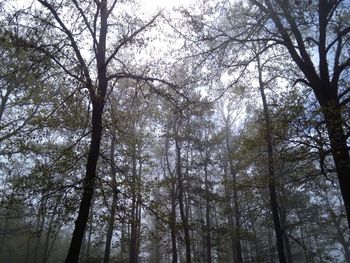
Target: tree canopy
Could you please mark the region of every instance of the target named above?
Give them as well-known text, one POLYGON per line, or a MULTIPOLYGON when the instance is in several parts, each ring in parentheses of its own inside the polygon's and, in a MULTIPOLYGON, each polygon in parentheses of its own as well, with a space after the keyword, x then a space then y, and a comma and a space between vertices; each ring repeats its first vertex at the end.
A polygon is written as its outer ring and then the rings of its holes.
POLYGON ((0 190, 0 262, 7 262, 209 262, 346 262, 350 263, 350 110, 350 2, 346 0, 270 0, 258 1, 198 0, 187 3, 151 8, 148 1, 85 0, 53 0, 19 1, 0 1, 0 190))

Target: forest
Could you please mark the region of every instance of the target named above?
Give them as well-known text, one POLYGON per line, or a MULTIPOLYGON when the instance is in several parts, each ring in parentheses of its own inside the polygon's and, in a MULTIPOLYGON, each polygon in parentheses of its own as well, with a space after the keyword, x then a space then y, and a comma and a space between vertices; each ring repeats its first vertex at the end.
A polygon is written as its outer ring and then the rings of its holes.
POLYGON ((191 0, 185 1, 115 0, 0 0, 0 263, 98 263, 148 263, 350 263, 350 0, 191 0))

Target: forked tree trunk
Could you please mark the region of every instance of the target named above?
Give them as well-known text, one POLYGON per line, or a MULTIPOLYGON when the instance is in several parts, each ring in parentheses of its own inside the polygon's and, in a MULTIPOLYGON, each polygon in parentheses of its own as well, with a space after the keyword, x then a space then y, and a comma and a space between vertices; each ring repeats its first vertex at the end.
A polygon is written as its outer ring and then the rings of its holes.
MULTIPOLYGON (((98 89, 95 94, 92 94, 92 122, 91 139, 86 168, 86 173, 83 186, 83 194, 79 209, 77 220, 75 222, 75 226, 71 242, 66 259, 66 263, 74 263, 78 262, 81 247, 84 234, 88 220, 95 185, 97 164, 99 156, 102 133, 102 119, 105 102, 103 101, 106 94, 108 79, 107 81, 106 62, 106 47, 107 25, 107 0, 102 0, 99 5, 100 11, 100 27, 99 38, 96 57, 98 77, 98 89)), ((91 91, 91 86, 87 88, 91 91)))
MULTIPOLYGON (((314 42, 317 43, 318 53, 309 53, 305 43, 308 42, 309 36, 303 35, 303 31, 299 26, 300 23, 294 15, 292 10, 282 1, 273 2, 268 0, 263 1, 249 0, 263 12, 269 16, 275 25, 280 37, 283 41, 278 42, 285 46, 294 62, 304 74, 305 79, 302 81, 312 88, 321 108, 326 124, 327 130, 340 188, 346 212, 348 223, 350 229, 350 162, 349 151, 347 145, 347 137, 344 131, 344 121, 341 112, 341 107, 339 101, 339 82, 341 75, 349 66, 349 60, 341 61, 342 55, 345 55, 346 46, 344 43, 349 34, 348 27, 337 29, 337 36, 332 35, 334 31, 330 29, 330 24, 338 13, 337 8, 341 6, 339 1, 330 1, 322 0, 318 1, 317 13, 315 15, 318 19, 317 29, 318 37, 314 42), (331 53, 329 42, 333 41, 336 50, 331 53), (311 56, 318 55, 319 61, 315 65, 311 56), (281 19, 281 13, 277 9, 282 10, 282 14, 287 19, 287 24, 281 19), (334 63, 332 68, 330 61, 334 63), (273 5, 280 6, 277 8, 273 5), (329 71, 333 68, 333 72, 329 71)), ((276 38, 276 32, 272 38, 276 38)))

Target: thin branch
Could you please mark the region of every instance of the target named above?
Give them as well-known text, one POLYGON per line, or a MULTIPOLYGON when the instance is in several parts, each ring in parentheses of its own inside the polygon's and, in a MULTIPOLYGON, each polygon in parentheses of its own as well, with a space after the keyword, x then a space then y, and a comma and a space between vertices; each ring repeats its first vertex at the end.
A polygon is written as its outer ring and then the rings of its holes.
POLYGON ((158 12, 149 22, 142 26, 137 30, 130 34, 132 35, 129 36, 124 38, 119 45, 115 48, 113 52, 106 61, 105 64, 106 67, 113 58, 114 58, 121 48, 129 42, 131 42, 137 35, 148 27, 152 24, 153 24, 157 17, 160 16, 161 12, 158 12))
POLYGON ((57 12, 53 6, 46 1, 44 0, 38 0, 41 4, 49 10, 55 18, 57 22, 58 22, 69 39, 79 62, 80 66, 81 66, 87 83, 86 84, 90 92, 94 92, 90 89, 92 89, 92 83, 89 72, 88 68, 82 56, 76 41, 72 33, 66 26, 59 16, 57 12))
POLYGON ((77 1, 78 0, 72 0, 74 4, 83 18, 84 22, 88 29, 92 37, 93 41, 94 49, 98 44, 98 42, 96 36, 96 31, 92 30, 92 29, 89 23, 84 11, 82 10, 77 1))

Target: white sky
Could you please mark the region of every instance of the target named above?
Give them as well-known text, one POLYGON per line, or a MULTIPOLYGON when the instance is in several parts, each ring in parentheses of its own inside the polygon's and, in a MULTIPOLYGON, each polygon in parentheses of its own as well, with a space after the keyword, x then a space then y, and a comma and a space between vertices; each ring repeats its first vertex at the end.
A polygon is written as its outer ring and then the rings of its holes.
POLYGON ((143 2, 144 4, 145 11, 152 12, 156 11, 158 9, 163 9, 163 8, 171 10, 169 9, 176 7, 185 6, 189 5, 189 4, 194 1, 188 0, 141 0, 142 4, 143 2))

